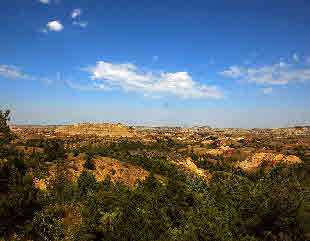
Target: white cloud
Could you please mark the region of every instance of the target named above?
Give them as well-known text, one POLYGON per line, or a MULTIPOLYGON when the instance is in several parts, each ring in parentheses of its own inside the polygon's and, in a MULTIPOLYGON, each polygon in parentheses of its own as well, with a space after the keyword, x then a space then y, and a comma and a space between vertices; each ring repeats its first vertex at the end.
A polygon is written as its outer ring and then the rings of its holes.
POLYGON ((81 22, 77 21, 73 21, 72 25, 73 23, 73 25, 77 25, 83 28, 86 28, 88 26, 88 22, 85 21, 81 22))
POLYGON ((299 61, 299 57, 296 53, 293 55, 293 59, 297 62, 299 61))
POLYGON ((50 0, 39 0, 39 2, 41 2, 43 4, 49 4, 50 2, 50 0))
POLYGON ((213 86, 201 85, 200 83, 193 81, 192 77, 186 72, 167 73, 155 74, 151 72, 146 73, 141 71, 138 67, 130 63, 122 64, 117 64, 101 61, 94 66, 88 67, 82 69, 91 73, 91 78, 93 81, 93 87, 100 88, 100 85, 103 85, 103 89, 119 89, 125 91, 130 91, 141 92, 146 96, 158 96, 167 94, 170 95, 175 95, 182 98, 221 98, 223 97, 217 87, 213 86))
POLYGON ((46 24, 47 28, 51 31, 57 31, 55 32, 62 31, 64 27, 59 21, 58 21, 52 21, 46 24))
POLYGON ((71 14, 71 16, 73 19, 76 18, 82 14, 82 9, 78 8, 76 10, 75 8, 71 14))
MULTIPOLYGON (((82 9, 78 8, 76 10, 75 8, 71 14, 72 19, 76 19, 77 18, 81 15, 82 15, 82 9)), ((73 21, 72 24, 75 25, 80 26, 78 27, 86 28, 88 26, 88 22, 86 21, 73 21)))
POLYGON ((279 62, 281 63, 269 66, 265 66, 256 68, 251 68, 236 66, 232 66, 228 69, 224 71, 219 73, 220 74, 227 77, 240 80, 246 82, 253 82, 257 84, 285 85, 289 83, 296 82, 303 82, 310 79, 310 69, 300 68, 293 64, 288 64, 283 62, 279 62))
POLYGON ((7 78, 16 79, 36 79, 36 78, 25 74, 21 72, 20 68, 17 67, 13 65, 0 65, 0 75, 1 75, 7 78))
POLYGON ((264 94, 268 94, 272 93, 273 89, 274 88, 264 88, 262 89, 264 94))

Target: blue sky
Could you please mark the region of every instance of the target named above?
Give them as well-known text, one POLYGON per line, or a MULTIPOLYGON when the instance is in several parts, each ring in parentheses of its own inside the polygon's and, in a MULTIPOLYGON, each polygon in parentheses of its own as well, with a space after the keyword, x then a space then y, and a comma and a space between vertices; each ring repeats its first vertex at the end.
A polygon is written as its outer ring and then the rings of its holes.
POLYGON ((79 122, 121 122, 127 124, 160 125, 210 125, 214 127, 279 127, 310 122, 309 94, 310 90, 310 2, 305 0, 217 1, 128 1, 96 0, 90 1, 72 0, 3 0, 0 4, 0 23, 0 80, 1 84, 0 107, 12 109, 12 124, 67 124, 79 122))

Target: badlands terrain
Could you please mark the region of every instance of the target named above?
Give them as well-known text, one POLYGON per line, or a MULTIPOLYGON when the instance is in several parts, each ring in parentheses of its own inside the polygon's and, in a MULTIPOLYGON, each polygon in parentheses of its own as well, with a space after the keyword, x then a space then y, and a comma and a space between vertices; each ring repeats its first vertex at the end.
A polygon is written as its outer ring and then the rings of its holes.
POLYGON ((126 126, 119 124, 89 124, 85 123, 68 126, 10 126, 10 134, 12 138, 1 146, 1 199, 3 203, 0 231, 4 239, 17 240, 310 240, 310 206, 309 202, 310 166, 310 127, 300 127, 269 129, 219 129, 206 126, 188 128, 166 127, 126 126))

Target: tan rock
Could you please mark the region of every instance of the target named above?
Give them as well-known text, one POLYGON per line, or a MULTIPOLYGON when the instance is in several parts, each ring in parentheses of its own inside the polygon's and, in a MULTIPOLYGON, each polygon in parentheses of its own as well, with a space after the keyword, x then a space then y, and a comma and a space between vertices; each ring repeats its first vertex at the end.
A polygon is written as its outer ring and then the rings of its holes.
POLYGON ((220 146, 220 149, 224 151, 231 151, 235 149, 228 146, 220 146))
POLYGON ((204 140, 206 141, 202 141, 201 143, 207 145, 214 143, 214 141, 212 140, 204 140))
POLYGON ((195 153, 197 155, 202 155, 208 153, 210 149, 201 147, 195 147, 192 149, 193 153, 195 153))
POLYGON ((274 159, 274 160, 278 162, 278 161, 282 161, 285 157, 283 154, 279 154, 275 156, 274 159))
POLYGON ((299 157, 292 155, 288 155, 290 156, 285 156, 287 157, 283 160, 288 164, 297 164, 302 163, 302 161, 299 157))
POLYGON ((268 164, 266 165, 270 167, 276 165, 274 164, 282 163, 290 165, 300 163, 302 162, 301 159, 296 156, 291 155, 287 156, 283 155, 284 154, 266 153, 256 153, 251 157, 242 162, 238 162, 237 161, 236 166, 242 168, 242 169, 252 171, 258 169, 262 166, 263 163, 268 164))
POLYGON ((206 151, 206 154, 210 154, 215 156, 219 156, 223 154, 224 152, 224 150, 220 149, 208 149, 210 150, 206 151))
POLYGON ((196 165, 189 156, 185 161, 181 162, 172 162, 175 164, 184 168, 187 173, 196 175, 202 177, 206 182, 210 182, 210 181, 212 178, 212 174, 206 170, 199 168, 196 165))

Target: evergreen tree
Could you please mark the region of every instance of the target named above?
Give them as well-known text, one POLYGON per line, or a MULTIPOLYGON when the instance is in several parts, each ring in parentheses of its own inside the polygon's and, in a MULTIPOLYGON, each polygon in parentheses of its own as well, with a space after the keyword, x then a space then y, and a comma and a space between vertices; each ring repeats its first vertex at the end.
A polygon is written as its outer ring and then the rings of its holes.
POLYGON ((2 144, 6 144, 10 142, 12 140, 13 136, 10 129, 8 125, 8 121, 10 121, 10 111, 8 110, 4 111, 0 110, 0 145, 2 144))

